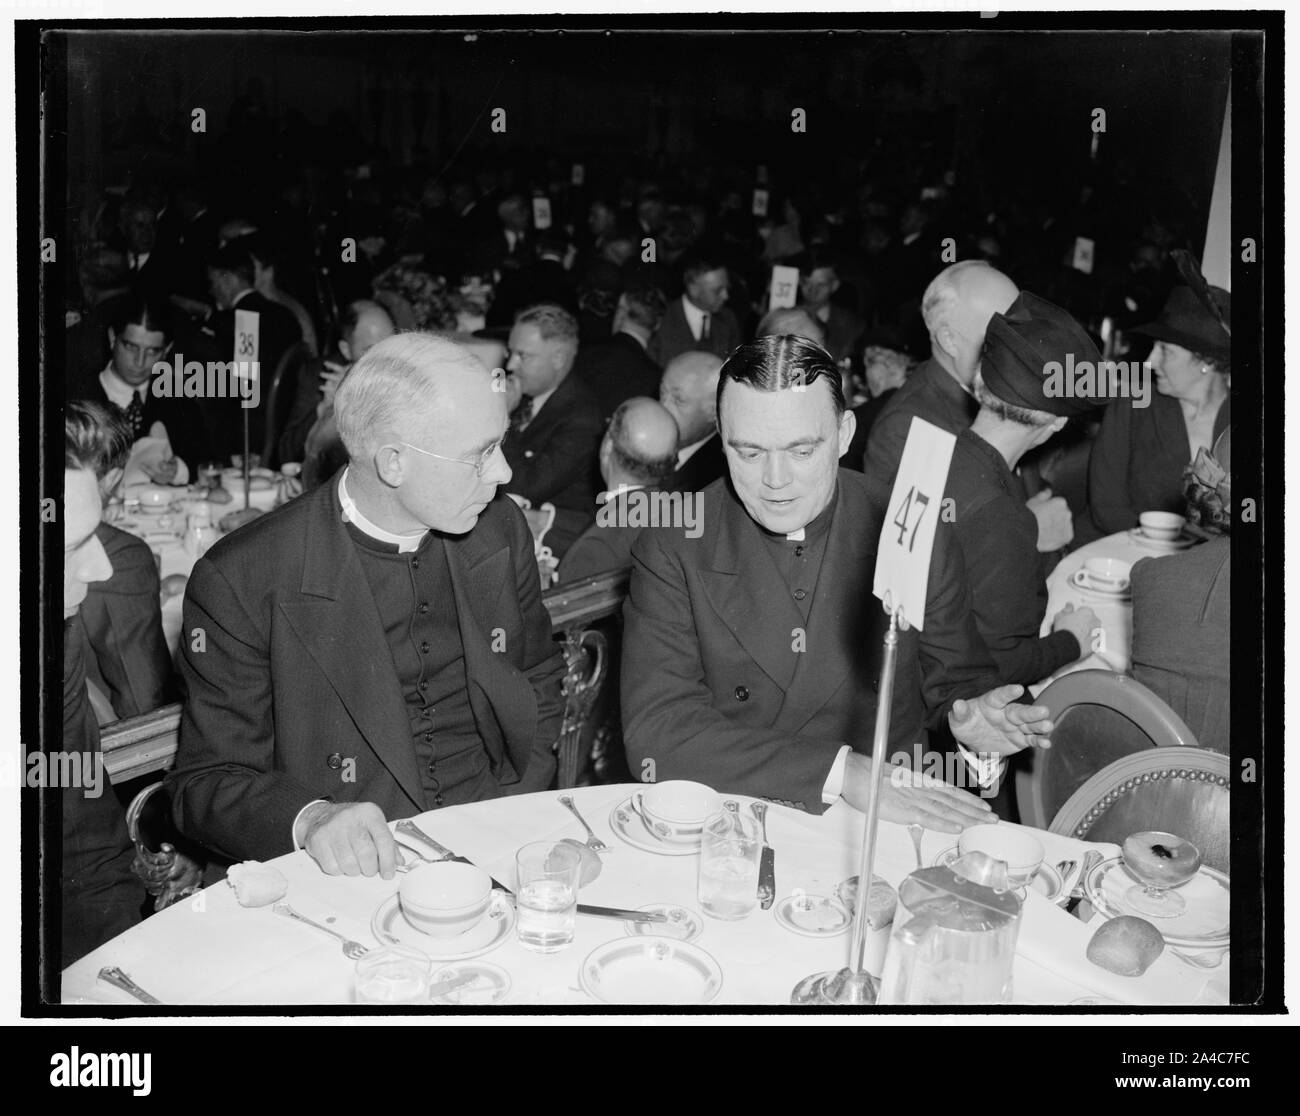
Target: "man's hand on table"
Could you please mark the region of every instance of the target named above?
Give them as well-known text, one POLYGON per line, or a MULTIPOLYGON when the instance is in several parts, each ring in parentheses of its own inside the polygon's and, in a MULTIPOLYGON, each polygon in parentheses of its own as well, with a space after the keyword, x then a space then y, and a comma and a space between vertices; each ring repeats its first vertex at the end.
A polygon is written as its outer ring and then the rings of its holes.
POLYGON ((957 699, 948 718, 949 727, 958 742, 975 752, 1010 755, 1032 746, 1050 747, 1048 736, 1054 726, 1049 717, 1049 710, 1043 706, 1029 706, 1013 702, 1025 691, 1018 683, 995 688, 973 700, 957 699))
MULTIPOLYGON (((879 818, 901 824, 919 824, 935 832, 958 833, 968 826, 997 820, 988 804, 970 793, 934 780, 927 779, 907 769, 890 765, 882 778, 878 803, 879 818)), ((842 795, 855 808, 866 811, 870 782, 872 761, 870 757, 854 753, 848 753, 842 795)))
POLYGON ((337 804, 321 802, 307 807, 299 819, 299 842, 327 875, 372 876, 378 873, 384 880, 393 879, 398 861, 397 845, 387 826, 384 814, 377 805, 367 802, 337 804))
POLYGON ((1052 632, 1066 630, 1075 637, 1080 649, 1079 659, 1086 658, 1093 650, 1095 633, 1100 627, 1100 622, 1095 613, 1088 607, 1075 608, 1072 604, 1066 604, 1052 619, 1052 632))

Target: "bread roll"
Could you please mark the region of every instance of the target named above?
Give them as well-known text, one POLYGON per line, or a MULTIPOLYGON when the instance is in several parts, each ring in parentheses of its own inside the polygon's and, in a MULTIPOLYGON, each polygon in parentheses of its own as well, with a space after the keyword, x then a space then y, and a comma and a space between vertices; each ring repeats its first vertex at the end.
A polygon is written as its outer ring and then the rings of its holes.
POLYGON ((282 898, 288 890, 288 880, 275 868, 255 860, 233 865, 227 870, 227 881, 235 891, 238 902, 244 907, 260 907, 268 905, 282 898))
POLYGON ((1137 977, 1142 975, 1164 950, 1165 943, 1160 931, 1148 921, 1134 916, 1121 916, 1105 922, 1095 933, 1088 944, 1086 955, 1088 960, 1106 970, 1121 976, 1137 977))

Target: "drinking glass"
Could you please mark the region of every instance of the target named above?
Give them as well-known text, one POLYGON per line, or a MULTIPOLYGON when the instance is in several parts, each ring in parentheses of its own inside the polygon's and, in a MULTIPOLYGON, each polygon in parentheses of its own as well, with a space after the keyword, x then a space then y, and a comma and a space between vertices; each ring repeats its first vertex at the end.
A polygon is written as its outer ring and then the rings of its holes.
POLYGON ((357 1004, 390 1005, 428 1003, 432 962, 425 954, 411 947, 399 944, 393 944, 369 951, 356 962, 355 995, 357 1004))
POLYGON ((705 822, 702 834, 698 890, 698 897, 702 910, 711 917, 726 920, 738 920, 747 916, 757 907, 757 886, 762 845, 759 825, 753 817, 723 810, 711 815, 705 822))
POLYGON ((521 945, 536 953, 552 953, 569 946, 574 940, 577 898, 580 881, 581 855, 573 846, 545 841, 526 844, 517 852, 517 938, 521 945))

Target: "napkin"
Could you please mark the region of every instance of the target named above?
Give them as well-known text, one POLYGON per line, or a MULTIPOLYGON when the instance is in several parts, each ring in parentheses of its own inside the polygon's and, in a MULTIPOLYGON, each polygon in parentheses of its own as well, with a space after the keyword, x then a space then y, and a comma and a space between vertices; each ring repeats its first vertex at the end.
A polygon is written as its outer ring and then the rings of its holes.
MULTIPOLYGON (((142 483, 147 484, 154 483, 145 469, 145 465, 154 466, 173 456, 168 435, 162 422, 153 422, 149 434, 137 440, 133 446, 124 472, 123 487, 142 483)), ((189 471, 184 461, 177 458, 178 466, 172 485, 183 485, 188 483, 189 471)))

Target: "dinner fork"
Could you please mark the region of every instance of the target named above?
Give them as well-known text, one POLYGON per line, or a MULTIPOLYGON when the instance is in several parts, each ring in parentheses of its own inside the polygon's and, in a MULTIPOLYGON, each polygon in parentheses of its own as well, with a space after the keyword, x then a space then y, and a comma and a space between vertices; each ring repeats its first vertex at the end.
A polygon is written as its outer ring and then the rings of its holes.
POLYGON ((357 960, 366 955, 369 951, 365 946, 342 935, 330 928, 315 922, 298 913, 286 903, 281 902, 275 904, 272 908, 274 912, 307 924, 332 936, 343 943, 343 952, 349 959, 357 960))
POLYGON ((572 797, 568 795, 560 795, 559 800, 560 804, 567 808, 582 825, 588 835, 586 844, 589 848, 598 853, 608 851, 609 846, 597 837, 594 832, 579 812, 572 797))

